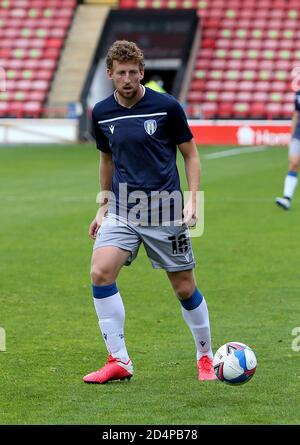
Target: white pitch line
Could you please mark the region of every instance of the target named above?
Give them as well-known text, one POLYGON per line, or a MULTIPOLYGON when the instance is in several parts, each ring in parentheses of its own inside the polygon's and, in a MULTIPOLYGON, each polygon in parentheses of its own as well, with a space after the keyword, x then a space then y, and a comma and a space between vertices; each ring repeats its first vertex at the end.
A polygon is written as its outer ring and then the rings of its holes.
POLYGON ((217 159, 219 158, 232 156, 247 153, 251 153, 256 152, 263 151, 267 149, 267 146, 263 145, 259 146, 252 146, 221 151, 208 154, 203 156, 204 159, 217 159))

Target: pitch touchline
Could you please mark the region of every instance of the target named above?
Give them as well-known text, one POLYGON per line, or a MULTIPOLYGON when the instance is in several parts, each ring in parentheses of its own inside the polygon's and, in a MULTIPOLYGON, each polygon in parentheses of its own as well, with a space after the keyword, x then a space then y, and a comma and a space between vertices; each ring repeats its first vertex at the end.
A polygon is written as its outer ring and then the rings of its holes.
POLYGON ((204 159, 215 159, 237 155, 245 153, 250 153, 254 152, 263 151, 267 149, 267 146, 263 145, 259 146, 254 146, 256 147, 251 146, 247 147, 232 149, 213 153, 209 154, 203 156, 204 159))

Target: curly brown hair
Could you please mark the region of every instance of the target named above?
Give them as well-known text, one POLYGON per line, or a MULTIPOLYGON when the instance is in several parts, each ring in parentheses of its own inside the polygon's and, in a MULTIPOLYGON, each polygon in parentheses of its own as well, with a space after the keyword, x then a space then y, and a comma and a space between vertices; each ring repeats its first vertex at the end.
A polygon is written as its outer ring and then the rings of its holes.
POLYGON ((140 69, 144 69, 144 56, 143 52, 134 42, 123 40, 116 40, 111 46, 108 51, 106 58, 106 63, 107 69, 111 70, 113 66, 113 61, 115 60, 121 63, 131 62, 138 63, 140 69))

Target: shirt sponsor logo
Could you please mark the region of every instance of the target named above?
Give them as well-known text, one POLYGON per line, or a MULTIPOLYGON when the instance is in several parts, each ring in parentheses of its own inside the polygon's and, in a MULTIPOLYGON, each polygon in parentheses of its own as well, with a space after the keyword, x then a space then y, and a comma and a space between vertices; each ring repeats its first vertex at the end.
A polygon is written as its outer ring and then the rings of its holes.
POLYGON ((144 123, 144 128, 145 130, 150 136, 154 134, 157 128, 157 124, 156 120, 150 119, 151 120, 146 120, 144 123))

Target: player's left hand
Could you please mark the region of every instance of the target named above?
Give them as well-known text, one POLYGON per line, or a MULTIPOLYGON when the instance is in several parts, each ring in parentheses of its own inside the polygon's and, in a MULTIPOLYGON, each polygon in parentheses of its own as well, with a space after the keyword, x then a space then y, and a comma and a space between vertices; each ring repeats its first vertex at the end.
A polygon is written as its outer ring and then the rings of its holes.
POLYGON ((184 223, 190 227, 194 227, 196 224, 198 220, 196 213, 196 203, 191 200, 190 199, 184 207, 183 212, 183 223, 184 223))

